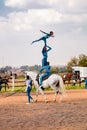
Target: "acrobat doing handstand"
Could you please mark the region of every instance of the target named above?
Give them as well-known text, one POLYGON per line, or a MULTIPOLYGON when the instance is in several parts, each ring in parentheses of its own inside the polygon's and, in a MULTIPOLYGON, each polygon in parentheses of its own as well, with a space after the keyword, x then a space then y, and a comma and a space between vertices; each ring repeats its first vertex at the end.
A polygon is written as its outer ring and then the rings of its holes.
POLYGON ((33 41, 31 44, 32 44, 39 41, 43 40, 44 42, 45 47, 47 43, 46 39, 48 39, 50 37, 54 37, 53 33, 54 35, 53 31, 50 31, 50 33, 47 33, 41 30, 40 31, 45 34, 46 34, 46 35, 37 40, 33 41))

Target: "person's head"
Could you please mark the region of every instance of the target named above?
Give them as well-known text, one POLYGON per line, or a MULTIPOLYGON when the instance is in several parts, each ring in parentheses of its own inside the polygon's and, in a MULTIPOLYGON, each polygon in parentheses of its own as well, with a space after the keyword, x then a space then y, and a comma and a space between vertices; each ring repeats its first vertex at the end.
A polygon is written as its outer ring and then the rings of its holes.
POLYGON ((50 31, 50 35, 53 35, 54 34, 53 31, 50 31))
POLYGON ((30 78, 27 74, 26 79, 26 80, 30 79, 30 78))
POLYGON ((42 52, 45 52, 47 49, 45 45, 42 50, 42 52))
POLYGON ((47 61, 47 65, 50 65, 50 62, 47 61))

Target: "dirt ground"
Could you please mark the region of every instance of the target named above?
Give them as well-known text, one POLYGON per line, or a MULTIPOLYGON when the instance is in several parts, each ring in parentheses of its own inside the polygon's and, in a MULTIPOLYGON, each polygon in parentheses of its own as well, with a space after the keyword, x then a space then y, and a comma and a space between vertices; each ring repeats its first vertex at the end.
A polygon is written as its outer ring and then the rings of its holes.
MULTIPOLYGON (((53 102, 53 92, 46 92, 49 102, 47 103, 45 103, 43 98, 42 95, 39 95, 37 103, 31 103, 30 105, 26 104, 27 100, 27 97, 25 93, 13 94, 1 94, 0 92, 0 130, 87 130, 87 90, 85 89, 83 90, 68 90, 66 91, 67 95, 67 97, 63 97, 63 99, 61 103, 59 103, 59 95, 57 98, 57 102, 53 102)), ((33 93, 30 94, 35 98, 35 94, 33 93)))

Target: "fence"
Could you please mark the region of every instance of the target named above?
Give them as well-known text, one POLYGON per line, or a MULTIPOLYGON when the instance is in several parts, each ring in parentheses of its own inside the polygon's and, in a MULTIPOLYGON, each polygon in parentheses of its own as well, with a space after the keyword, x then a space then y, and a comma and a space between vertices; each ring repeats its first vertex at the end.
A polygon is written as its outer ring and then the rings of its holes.
POLYGON ((14 88, 17 87, 22 86, 20 87, 25 87, 25 80, 23 79, 16 79, 14 78, 16 77, 12 76, 9 82, 9 86, 13 89, 11 90, 14 91, 14 88))

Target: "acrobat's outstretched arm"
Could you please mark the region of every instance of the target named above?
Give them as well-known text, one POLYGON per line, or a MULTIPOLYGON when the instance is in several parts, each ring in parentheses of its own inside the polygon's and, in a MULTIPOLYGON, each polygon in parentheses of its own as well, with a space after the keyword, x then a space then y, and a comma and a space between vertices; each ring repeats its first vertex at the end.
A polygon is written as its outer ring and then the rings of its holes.
POLYGON ((49 33, 43 32, 45 31, 40 30, 42 33, 47 34, 49 33))
POLYGON ((40 31, 45 34, 50 35, 50 37, 54 37, 53 33, 52 35, 51 32, 49 33, 47 33, 41 30, 40 31))

